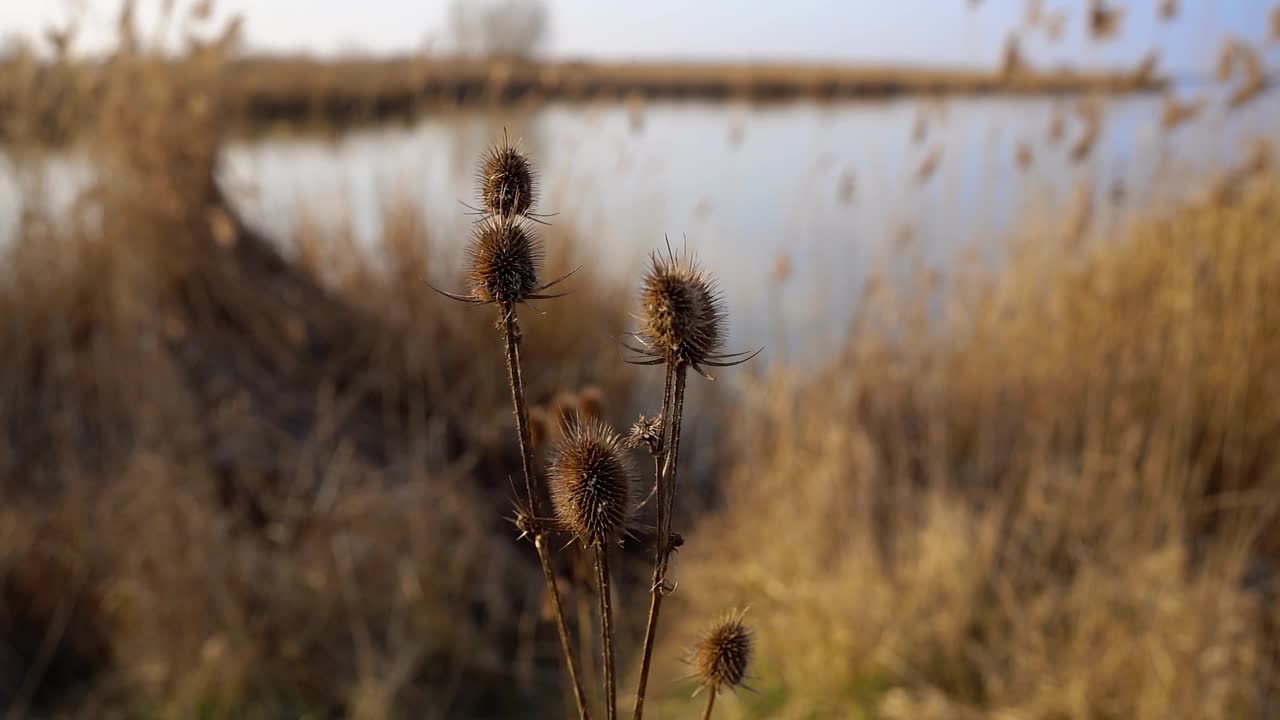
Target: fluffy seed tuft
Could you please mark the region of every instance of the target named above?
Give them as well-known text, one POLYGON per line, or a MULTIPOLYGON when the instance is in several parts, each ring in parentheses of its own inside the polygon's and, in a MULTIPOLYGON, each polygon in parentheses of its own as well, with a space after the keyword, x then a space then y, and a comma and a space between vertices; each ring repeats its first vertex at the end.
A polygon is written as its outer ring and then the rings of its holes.
POLYGON ((478 171, 481 197, 484 209, 490 214, 501 215, 525 215, 532 207, 536 190, 536 183, 531 162, 523 152, 505 139, 485 152, 478 171))
POLYGON ((473 297, 480 301, 502 304, 519 303, 531 298, 539 290, 538 279, 542 256, 541 243, 524 221, 514 216, 489 216, 475 226, 467 253, 470 266, 469 278, 473 297))
POLYGON ((581 419, 564 427, 565 436, 558 445, 549 469, 550 494, 555 513, 562 526, 586 545, 591 546, 611 541, 622 536, 634 507, 634 489, 633 470, 624 452, 622 440, 608 425, 597 419, 581 419))
POLYGON ((735 611, 726 615, 711 626, 700 638, 692 653, 692 662, 699 684, 716 694, 720 689, 742 685, 753 654, 753 633, 743 622, 745 611, 735 611))
POLYGON ((717 358, 725 337, 725 315, 718 290, 713 279, 690 258, 682 259, 670 252, 665 257, 659 253, 652 257, 652 266, 644 278, 641 293, 642 325, 640 336, 651 353, 670 363, 682 362, 696 367, 717 358))

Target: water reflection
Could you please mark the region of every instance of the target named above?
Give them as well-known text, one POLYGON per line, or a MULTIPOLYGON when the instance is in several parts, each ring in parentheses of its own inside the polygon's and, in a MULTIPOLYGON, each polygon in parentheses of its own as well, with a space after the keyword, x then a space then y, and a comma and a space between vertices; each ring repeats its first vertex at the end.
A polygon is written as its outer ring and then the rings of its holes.
MULTIPOLYGON (((778 315, 787 340, 822 338, 810 325, 821 316, 827 329, 833 309, 846 313, 874 260, 907 235, 930 263, 944 269, 961 247, 992 245, 1018 226, 1064 227, 1087 215, 1081 230, 1104 232, 1133 213, 1154 210, 1204 188, 1210 178, 1241 160, 1252 137, 1280 141, 1280 97, 1274 92, 1230 113, 1220 101, 1174 128, 1165 128, 1166 101, 1157 95, 1123 97, 1095 103, 1069 98, 976 98, 766 106, 697 103, 553 105, 517 110, 470 110, 431 115, 410 126, 353 131, 337 138, 276 138, 235 143, 224 152, 225 182, 250 218, 278 237, 288 238, 303 210, 314 223, 348 223, 357 239, 367 243, 378 235, 387 203, 408 198, 418 205, 433 237, 445 242, 464 239, 469 218, 463 203, 475 203, 475 159, 503 132, 521 140, 542 170, 540 209, 587 240, 593 272, 632 273, 665 235, 691 246, 718 272, 739 320, 738 336, 760 334, 742 324, 755 317, 762 326, 778 315)), ((0 205, 21 202, 17 189, 0 177, 0 205)), ((58 168, 65 185, 80 182, 72 171, 58 168)))

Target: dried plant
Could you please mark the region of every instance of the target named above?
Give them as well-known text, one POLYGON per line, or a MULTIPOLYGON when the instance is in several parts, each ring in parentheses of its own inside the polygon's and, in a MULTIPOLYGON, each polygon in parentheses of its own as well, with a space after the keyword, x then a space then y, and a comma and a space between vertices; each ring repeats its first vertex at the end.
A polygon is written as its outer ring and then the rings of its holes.
POLYGON ((525 488, 525 497, 516 501, 515 522, 523 537, 531 538, 537 552, 549 595, 562 653, 580 719, 586 720, 589 715, 578 671, 562 600, 551 562, 547 527, 540 506, 544 492, 533 458, 534 438, 531 430, 529 405, 526 398, 521 349, 521 332, 516 311, 517 306, 531 300, 558 297, 544 293, 563 278, 539 286, 539 273, 542 257, 541 245, 522 214, 532 206, 533 179, 530 162, 505 141, 485 158, 481 176, 486 180, 483 195, 487 214, 475 227, 468 250, 470 294, 462 295, 437 291, 461 302, 497 305, 520 450, 525 488))
MULTIPOLYGON (((548 526, 539 507, 543 491, 534 462, 534 448, 559 437, 548 470, 549 492, 557 525, 594 554, 600 618, 606 717, 612 720, 617 716, 615 637, 608 546, 621 539, 636 508, 633 473, 623 449, 645 446, 653 457, 656 530, 653 577, 634 716, 641 719, 662 599, 675 588, 667 576, 671 553, 684 542, 672 529, 682 417, 688 369, 710 379, 706 368, 738 365, 759 353, 722 353, 727 330, 722 298, 714 279, 689 256, 676 253, 668 243, 665 253, 655 252, 641 286, 641 328, 631 335, 639 345, 629 347, 641 357, 630 359, 633 364, 666 366, 661 412, 654 418, 641 417, 624 440, 603 421, 603 395, 596 387, 558 395, 549 409, 531 408, 526 396, 516 307, 531 300, 559 297, 546 292, 561 280, 540 284, 542 248, 527 219, 534 204, 535 179, 528 159, 505 138, 484 156, 479 173, 484 216, 475 226, 467 252, 469 293, 439 293, 464 303, 496 305, 498 309, 525 479, 525 497, 517 501, 516 521, 523 537, 532 538, 541 563, 567 671, 581 718, 587 718, 588 710, 547 545, 548 526)), ((579 632, 587 631, 580 605, 579 632)))
POLYGON ((532 208, 537 190, 535 172, 528 157, 504 136, 503 140, 488 150, 482 160, 478 174, 482 206, 486 212, 500 216, 528 214, 532 208))
POLYGON ((1237 62, 1242 71, 1243 77, 1241 85, 1234 90, 1228 100, 1229 109, 1235 109, 1251 102, 1260 96, 1269 86, 1269 81, 1259 51, 1255 48, 1241 44, 1235 44, 1235 53, 1237 62))
POLYGON ((709 378, 702 366, 729 367, 750 360, 756 353, 721 353, 726 333, 726 318, 722 300, 714 280, 688 255, 681 257, 668 244, 665 255, 658 251, 651 256, 651 267, 644 278, 641 289, 641 329, 631 335, 640 346, 627 346, 641 357, 630 360, 637 365, 664 365, 666 369, 660 419, 656 422, 642 418, 632 432, 636 440, 650 446, 655 462, 656 527, 657 532, 650 604, 643 645, 634 716, 638 720, 642 717, 656 634, 663 597, 674 589, 667 576, 671 554, 682 542, 672 529, 681 429, 687 374, 690 368, 709 378), (661 441, 651 439, 655 428, 661 435, 661 441))
POLYGON ((1180 101, 1173 93, 1168 93, 1165 98, 1161 116, 1161 124, 1164 131, 1172 130, 1198 117, 1207 105, 1206 99, 1202 97, 1195 98, 1184 102, 1180 101))
POLYGON ((707 691, 708 697, 703 720, 710 720, 716 698, 721 690, 744 685, 754 649, 753 633, 744 622, 745 611, 733 611, 718 620, 704 632, 692 649, 691 662, 700 691, 707 691))
POLYGON ((635 505, 633 494, 634 482, 631 466, 625 454, 623 440, 599 419, 584 419, 569 426, 550 466, 549 475, 552 502, 559 525, 595 554, 604 669, 607 718, 611 720, 617 716, 615 659, 612 600, 608 554, 609 546, 621 539, 635 505))
POLYGON ((538 283, 543 251, 538 239, 523 220, 513 215, 485 217, 475 228, 467 251, 470 265, 469 276, 472 298, 480 302, 502 305, 512 305, 540 297, 538 283))
POLYGON ((1110 39, 1116 35, 1120 28, 1123 14, 1123 10, 1108 5, 1105 0, 1092 0, 1089 10, 1089 30, 1093 39, 1097 41, 1104 41, 1110 39))

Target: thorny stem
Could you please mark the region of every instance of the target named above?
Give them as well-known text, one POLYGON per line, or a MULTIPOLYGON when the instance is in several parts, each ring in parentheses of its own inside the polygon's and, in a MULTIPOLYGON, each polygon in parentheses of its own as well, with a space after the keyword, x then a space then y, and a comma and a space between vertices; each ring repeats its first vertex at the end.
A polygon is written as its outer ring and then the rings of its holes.
POLYGON ((595 546, 596 558, 597 580, 601 620, 602 646, 603 650, 607 720, 616 720, 617 713, 614 638, 612 618, 611 588, 609 574, 607 542, 602 541, 595 546))
POLYGON ((717 693, 713 688, 712 691, 708 693, 708 699, 703 718, 703 720, 710 720, 713 711, 717 693))
POLYGON ((509 382, 520 444, 526 491, 528 517, 523 519, 527 524, 526 531, 531 535, 538 554, 545 581, 552 600, 554 616, 562 653, 574 695, 580 720, 590 720, 573 652, 562 602, 554 574, 539 511, 540 499, 532 455, 532 445, 529 432, 527 403, 525 399, 520 351, 521 336, 515 309, 511 304, 500 305, 500 320, 503 333, 509 382))
POLYGON ((655 470, 657 489, 657 533, 651 601, 646 626, 633 720, 642 720, 644 703, 662 600, 666 593, 666 576, 670 555, 673 549, 671 539, 671 518, 674 502, 680 428, 687 368, 683 363, 667 364, 662 411, 662 429, 663 439, 661 457, 655 456, 655 470))

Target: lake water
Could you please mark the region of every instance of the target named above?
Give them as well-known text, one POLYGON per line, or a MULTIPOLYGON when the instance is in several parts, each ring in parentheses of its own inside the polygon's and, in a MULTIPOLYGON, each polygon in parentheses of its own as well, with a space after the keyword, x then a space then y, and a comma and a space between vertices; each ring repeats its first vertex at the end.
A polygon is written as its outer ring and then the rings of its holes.
MULTIPOLYGON (((1100 133, 1091 153, 1073 161, 1071 148, 1086 131, 1076 98, 961 98, 769 105, 677 103, 556 105, 520 110, 458 110, 422 118, 413 125, 357 130, 335 138, 279 138, 237 142, 225 150, 224 181, 248 217, 276 237, 288 238, 302 210, 312 222, 346 224, 371 247, 388 203, 408 198, 421 206, 433 238, 464 240, 470 219, 461 203, 474 199, 476 157, 503 131, 522 141, 542 172, 541 211, 557 214, 548 221, 571 226, 592 248, 588 271, 632 273, 667 236, 693 250, 719 275, 736 320, 734 338, 745 347, 767 332, 776 346, 822 339, 812 320, 844 317, 868 271, 906 233, 939 270, 963 247, 994 247, 1019 228, 1060 227, 1088 195, 1097 232, 1204 190, 1211 177, 1239 163, 1257 138, 1280 142, 1280 93, 1273 92, 1234 112, 1213 101, 1200 117, 1170 132, 1161 128, 1162 98, 1154 94, 1101 100, 1100 133), (790 280, 774 282, 781 261, 790 266, 790 280)), ((72 196, 87 173, 75 161, 63 158, 51 174, 55 201, 72 196)), ((0 176, 0 210, 22 202, 10 177, 0 176)), ((13 233, 12 224, 0 226, 0 237, 13 233)))

